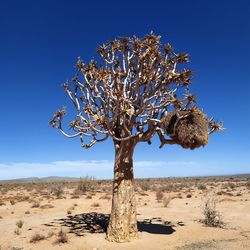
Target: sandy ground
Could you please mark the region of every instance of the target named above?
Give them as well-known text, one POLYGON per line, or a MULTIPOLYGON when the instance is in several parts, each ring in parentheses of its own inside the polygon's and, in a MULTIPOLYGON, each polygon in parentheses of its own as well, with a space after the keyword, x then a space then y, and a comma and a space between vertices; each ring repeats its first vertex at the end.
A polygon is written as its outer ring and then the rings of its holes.
POLYGON ((45 192, 12 189, 2 192, 0 198, 0 250, 10 249, 14 250, 21 249, 65 249, 78 250, 89 249, 110 250, 117 249, 121 250, 126 249, 136 250, 165 249, 233 249, 237 250, 244 249, 250 249, 250 190, 242 184, 235 187, 230 191, 218 195, 218 190, 221 190, 222 184, 217 184, 216 188, 207 186, 206 190, 200 190, 195 187, 184 189, 180 192, 164 192, 164 197, 172 197, 170 202, 165 208, 162 201, 156 201, 156 192, 151 190, 137 192, 137 204, 139 227, 140 231, 138 239, 128 243, 112 243, 105 240, 105 233, 96 231, 91 233, 82 230, 81 221, 76 219, 82 216, 104 216, 110 212, 111 200, 101 198, 107 193, 101 192, 92 193, 92 198, 85 193, 72 200, 72 189, 64 189, 63 198, 58 198, 45 192), (225 224, 224 228, 205 227, 199 220, 203 218, 202 211, 204 201, 212 195, 217 201, 217 208, 220 213, 225 224), (58 233, 61 229, 65 232, 68 239, 67 243, 58 243, 58 233), (32 243, 30 242, 36 233, 46 237, 42 240, 32 243), (16 224, 20 220, 24 223, 19 230, 16 224), (39 207, 32 207, 35 201, 39 202, 39 207), (187 193, 191 194, 192 198, 187 198, 187 193))

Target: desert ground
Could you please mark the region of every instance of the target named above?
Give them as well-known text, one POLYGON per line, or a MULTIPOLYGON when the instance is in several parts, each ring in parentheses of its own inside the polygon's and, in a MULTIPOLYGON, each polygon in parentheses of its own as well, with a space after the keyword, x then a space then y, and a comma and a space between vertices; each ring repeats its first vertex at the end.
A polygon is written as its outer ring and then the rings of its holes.
POLYGON ((10 249, 14 250, 25 249, 69 249, 73 250, 96 249, 102 250, 125 249, 174 249, 178 250, 205 249, 250 249, 250 175, 242 176, 183 178, 143 179, 135 181, 135 185, 137 200, 137 212, 139 235, 138 239, 127 243, 113 243, 105 240, 105 232, 111 207, 112 185, 111 181, 99 181, 88 177, 75 181, 58 181, 0 182, 0 250, 10 249))

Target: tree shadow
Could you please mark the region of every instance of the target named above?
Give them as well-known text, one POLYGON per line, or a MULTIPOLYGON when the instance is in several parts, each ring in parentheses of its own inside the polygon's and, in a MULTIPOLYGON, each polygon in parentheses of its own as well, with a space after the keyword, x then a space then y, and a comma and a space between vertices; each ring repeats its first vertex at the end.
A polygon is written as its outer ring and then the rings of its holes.
POLYGON ((109 214, 105 214, 92 212, 93 213, 88 213, 78 214, 71 216, 71 215, 66 218, 59 219, 59 223, 63 226, 69 227, 69 232, 74 234, 78 236, 82 236, 86 233, 105 233, 107 229, 109 218, 109 214))
MULTIPOLYGON (((54 226, 58 222, 61 226, 65 226, 69 228, 69 233, 73 233, 77 236, 82 236, 88 233, 106 233, 108 225, 110 215, 101 213, 91 212, 92 213, 87 213, 72 215, 67 216, 67 218, 58 219, 50 224, 44 224, 47 226, 54 226)), ((166 235, 171 234, 176 231, 173 227, 185 225, 181 222, 177 222, 177 225, 171 224, 171 222, 165 221, 158 217, 157 218, 145 219, 137 223, 139 232, 145 232, 153 234, 164 234, 166 235)))
POLYGON ((170 224, 169 225, 164 222, 163 222, 161 218, 154 218, 150 219, 146 219, 142 221, 137 221, 138 231, 143 232, 145 232, 153 234, 171 234, 177 230, 173 229, 174 225, 170 224))

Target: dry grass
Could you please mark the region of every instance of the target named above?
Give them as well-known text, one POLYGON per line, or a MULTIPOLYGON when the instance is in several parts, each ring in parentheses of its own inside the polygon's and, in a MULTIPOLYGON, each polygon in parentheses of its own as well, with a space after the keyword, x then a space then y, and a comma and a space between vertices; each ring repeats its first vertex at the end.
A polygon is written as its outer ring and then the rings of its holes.
POLYGON ((168 197, 164 197, 163 200, 163 205, 164 207, 168 207, 169 204, 171 200, 171 198, 169 195, 168 197))
POLYGON ((62 198, 63 194, 64 194, 64 190, 63 185, 59 184, 61 183, 55 183, 57 184, 52 184, 50 188, 50 192, 58 198, 62 198))
POLYGON ((207 189, 206 185, 205 185, 201 183, 200 182, 197 186, 198 190, 206 190, 207 189))
POLYGON ((71 197, 71 199, 79 199, 81 197, 79 195, 73 194, 71 197))
POLYGON ((11 205, 15 205, 15 203, 16 203, 14 199, 11 199, 10 202, 11 205))
POLYGON ((151 187, 149 183, 147 182, 141 182, 139 185, 142 191, 149 191, 151 187))
POLYGON ((7 204, 3 201, 1 200, 0 200, 0 206, 3 206, 7 204))
POLYGON ((56 244, 60 244, 63 243, 63 244, 68 242, 68 238, 65 232, 61 229, 58 234, 57 237, 56 241, 55 242, 56 244))
POLYGON ((31 243, 37 243, 37 242, 45 239, 45 236, 39 233, 36 233, 31 237, 30 242, 31 243))
POLYGON ((43 209, 47 209, 54 208, 54 206, 50 204, 43 204, 45 205, 41 205, 40 208, 43 209))
POLYGON ((20 235, 21 233, 20 229, 18 228, 17 227, 14 231, 14 232, 16 235, 20 235))
POLYGON ((207 226, 214 227, 223 227, 224 225, 221 214, 219 212, 216 207, 216 203, 217 203, 216 199, 212 197, 210 197, 205 200, 202 212, 205 218, 200 221, 207 226))
POLYGON ((249 179, 246 183, 246 186, 249 190, 250 188, 250 181, 249 179))
POLYGON ((95 202, 91 204, 91 207, 100 207, 100 204, 97 202, 95 202))
POLYGON ((81 177, 78 183, 77 182, 77 186, 73 193, 73 195, 80 195, 85 193, 91 191, 95 190, 95 179, 92 177, 87 177, 89 176, 82 178, 81 177))
POLYGON ((68 213, 69 215, 73 213, 71 212, 76 208, 74 206, 70 207, 67 211, 67 215, 68 213))
POLYGON ((21 229, 24 223, 24 221, 23 220, 19 220, 16 222, 16 226, 20 229, 21 229))
POLYGON ((159 189, 156 193, 156 199, 158 202, 162 200, 164 196, 163 192, 160 190, 159 189))
POLYGON ((36 201, 31 205, 31 208, 39 208, 40 206, 40 202, 36 201))

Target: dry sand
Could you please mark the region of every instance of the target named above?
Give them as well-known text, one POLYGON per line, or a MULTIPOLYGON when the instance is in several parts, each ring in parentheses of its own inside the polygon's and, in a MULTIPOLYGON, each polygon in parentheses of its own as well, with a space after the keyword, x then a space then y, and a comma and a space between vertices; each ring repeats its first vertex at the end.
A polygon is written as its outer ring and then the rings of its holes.
POLYGON ((111 203, 111 199, 101 199, 107 192, 95 192, 90 200, 87 193, 81 195, 77 199, 72 199, 73 188, 65 188, 63 198, 57 198, 48 192, 22 189, 18 187, 6 190, 5 185, 0 186, 2 190, 0 198, 0 250, 10 249, 14 250, 21 249, 42 249, 69 249, 73 250, 94 249, 104 250, 123 249, 139 250, 181 249, 185 250, 198 249, 250 249, 250 189, 245 186, 243 182, 238 184, 230 191, 218 195, 218 190, 222 190, 224 183, 217 182, 216 185, 206 183, 206 190, 199 190, 196 185, 183 188, 179 193, 172 191, 164 192, 164 196, 172 198, 170 202, 165 208, 162 201, 158 202, 156 198, 156 191, 137 191, 137 208, 140 233, 138 239, 128 243, 112 243, 105 240, 105 233, 87 233, 82 230, 83 219, 76 220, 82 218, 80 214, 96 215, 109 214, 111 203), (224 228, 216 228, 204 226, 199 220, 203 218, 202 211, 203 203, 207 196, 214 196, 217 201, 217 208, 220 212, 225 223, 224 228), (66 234, 69 242, 63 243, 56 243, 58 238, 57 234, 62 229, 66 234), (43 235, 45 239, 33 243, 29 242, 36 233, 43 235), (24 222, 18 233, 16 224, 20 220, 24 222), (39 207, 31 207, 35 200, 39 203, 39 207), (188 193, 192 194, 192 198, 186 198, 188 193), (67 220, 68 225, 61 225, 67 220))

